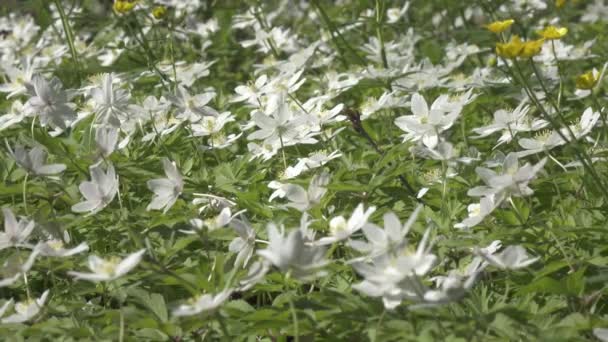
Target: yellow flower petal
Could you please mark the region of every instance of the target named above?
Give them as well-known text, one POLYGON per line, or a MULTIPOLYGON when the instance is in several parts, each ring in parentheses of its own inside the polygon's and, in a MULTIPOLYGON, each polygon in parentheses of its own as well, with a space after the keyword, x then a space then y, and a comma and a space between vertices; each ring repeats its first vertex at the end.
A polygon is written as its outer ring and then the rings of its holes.
POLYGON ((567 27, 563 27, 559 28, 554 26, 549 26, 542 30, 537 32, 539 35, 546 39, 559 39, 566 35, 568 31, 567 27))
POLYGON ((489 24, 485 26, 488 30, 494 33, 500 33, 506 30, 514 23, 514 19, 507 19, 509 20, 500 21, 496 21, 489 24))

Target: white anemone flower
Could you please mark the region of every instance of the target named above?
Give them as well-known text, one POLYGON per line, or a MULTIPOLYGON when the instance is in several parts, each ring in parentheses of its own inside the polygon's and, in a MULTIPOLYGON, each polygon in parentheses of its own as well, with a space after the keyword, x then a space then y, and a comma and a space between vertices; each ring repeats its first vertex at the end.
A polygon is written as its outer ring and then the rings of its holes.
POLYGON ((63 164, 46 164, 47 154, 43 147, 37 146, 28 151, 23 146, 19 145, 15 146, 14 150, 7 145, 8 150, 9 148, 9 153, 21 167, 27 170, 28 173, 36 175, 45 176, 55 175, 64 171, 67 167, 63 164))
POLYGON ((40 75, 37 75, 32 78, 32 82, 25 85, 31 98, 25 103, 26 112, 28 116, 38 116, 43 127, 49 125, 54 128, 58 128, 62 130, 66 129, 71 122, 76 118, 76 113, 74 110, 75 105, 69 101, 71 97, 63 88, 61 81, 55 77, 48 81, 40 75))
POLYGON ((112 154, 116 148, 118 141, 120 132, 117 128, 109 126, 104 127, 98 127, 95 132, 95 140, 97 148, 100 152, 103 157, 106 158, 112 154))
POLYGON ((72 211, 79 213, 85 212, 89 212, 88 216, 94 214, 106 207, 113 200, 117 193, 119 184, 117 175, 115 173, 114 167, 110 164, 107 168, 106 172, 104 172, 100 164, 98 164, 90 167, 91 177, 91 181, 84 181, 79 186, 79 190, 85 198, 85 201, 76 204, 72 206, 72 211))
POLYGON ((0 116, 0 131, 1 131, 10 127, 23 121, 26 115, 25 116, 24 106, 22 102, 18 100, 14 100, 11 105, 10 112, 0 116))
POLYGON ((321 200, 327 191, 326 185, 329 184, 330 177, 329 173, 325 172, 313 177, 307 190, 298 185, 290 184, 283 184, 276 182, 271 182, 268 187, 276 189, 270 197, 271 202, 275 197, 286 198, 289 200, 287 207, 292 207, 302 212, 307 210, 320 203, 321 200))
POLYGON ((67 273, 77 279, 89 280, 94 282, 105 281, 112 281, 125 275, 139 264, 146 250, 142 249, 129 255, 123 259, 116 257, 112 257, 108 259, 103 259, 94 255, 89 256, 88 261, 88 267, 94 273, 85 273, 70 271, 67 273))
POLYGON ((172 311, 173 316, 179 317, 184 316, 189 316, 196 315, 202 313, 212 313, 216 310, 229 298, 233 291, 232 289, 226 289, 214 295, 212 294, 204 294, 189 300, 187 304, 182 304, 172 311))
POLYGON ((11 315, 7 316, 0 321, 3 323, 22 323, 28 321, 38 314, 45 303, 49 293, 49 290, 46 290, 40 297, 34 300, 28 300, 20 302, 15 303, 14 307, 15 313, 11 315))
POLYGON ((27 241, 35 226, 35 221, 21 218, 18 222, 11 209, 7 208, 3 208, 2 210, 4 217, 4 232, 0 232, 0 250, 15 246, 21 246, 27 241))
POLYGON ((267 249, 259 251, 257 253, 282 271, 288 273, 295 278, 304 281, 312 280, 326 274, 320 269, 329 262, 325 259, 325 248, 318 246, 312 246, 305 241, 304 235, 301 229, 294 229, 286 235, 283 227, 279 230, 275 224, 268 225, 268 232, 269 244, 267 249))
POLYGON ((376 211, 376 207, 372 206, 365 210, 362 202, 355 209, 351 217, 347 220, 342 216, 338 216, 331 219, 329 223, 331 236, 324 237, 315 242, 317 245, 326 245, 346 239, 359 230, 366 224, 369 217, 376 211))
POLYGON ((65 248, 64 242, 59 239, 51 239, 40 243, 34 248, 39 251, 40 255, 44 256, 57 257, 67 257, 84 252, 89 250, 89 246, 86 242, 82 242, 82 243, 73 248, 65 248))
POLYGON ((235 266, 239 266, 241 265, 244 267, 248 264, 250 259, 253 254, 255 247, 256 232, 255 232, 247 220, 243 219, 233 219, 230 223, 231 226, 239 236, 232 240, 229 245, 229 251, 233 253, 238 253, 235 262, 235 266))
POLYGON ((164 157, 162 161, 167 178, 163 178, 150 180, 147 183, 148 188, 156 194, 146 209, 149 210, 161 210, 165 213, 173 206, 182 192, 183 188, 183 180, 175 163, 164 157))
POLYGON ((484 250, 476 250, 477 254, 483 258, 490 265, 503 269, 511 269, 513 270, 527 267, 539 260, 539 257, 530 257, 524 247, 518 245, 514 246, 509 246, 499 253, 496 254, 490 253, 484 250))
POLYGON ((421 140, 424 145, 432 149, 439 143, 439 134, 452 126, 462 110, 462 106, 453 106, 447 99, 447 95, 443 95, 437 98, 429 108, 428 104, 422 95, 415 93, 411 99, 411 110, 413 114, 399 117, 395 120, 395 124, 401 129, 407 133, 403 136, 405 141, 417 141, 421 140))
POLYGON ((30 270, 34 263, 36 258, 40 254, 35 248, 30 254, 25 262, 23 262, 20 255, 14 254, 8 258, 6 260, 3 264, 0 272, 3 278, 0 281, 0 287, 4 287, 9 286, 13 284, 20 278, 30 270))

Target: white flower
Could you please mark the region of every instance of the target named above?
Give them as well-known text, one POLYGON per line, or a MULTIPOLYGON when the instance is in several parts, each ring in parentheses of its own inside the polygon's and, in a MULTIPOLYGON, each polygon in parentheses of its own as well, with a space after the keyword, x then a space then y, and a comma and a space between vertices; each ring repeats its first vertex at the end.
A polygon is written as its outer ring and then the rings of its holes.
POLYGON ((536 153, 548 151, 558 146, 564 145, 567 142, 555 131, 543 131, 535 136, 535 138, 525 138, 519 139, 518 144, 526 150, 517 152, 517 156, 521 158, 536 153))
POLYGON ((10 127, 23 121, 25 114, 24 107, 21 101, 17 100, 13 100, 11 107, 10 112, 1 116, 0 117, 0 131, 10 127))
POLYGON ((143 249, 129 255, 123 259, 117 257, 113 257, 108 259, 103 259, 94 255, 89 256, 88 261, 88 267, 94 273, 84 273, 72 271, 67 272, 76 279, 82 279, 95 282, 104 281, 111 281, 123 276, 137 266, 141 260, 146 250, 143 249))
POLYGON ((0 232, 0 250, 15 246, 19 246, 26 243, 35 226, 35 222, 27 219, 22 219, 18 221, 11 210, 7 208, 3 208, 2 210, 4 217, 4 232, 0 232))
POLYGON ((501 174, 487 168, 479 167, 475 169, 476 172, 486 185, 482 186, 478 186, 469 190, 467 194, 474 197, 496 195, 496 202, 500 202, 504 199, 513 196, 519 197, 533 195, 533 190, 528 187, 529 182, 533 180, 538 172, 542 169, 548 158, 545 158, 535 165, 527 163, 520 168, 518 164, 518 158, 516 153, 509 153, 504 160, 501 174))
POLYGON ((276 182, 270 182, 269 187, 276 189, 270 197, 271 202, 275 197, 286 198, 291 202, 286 205, 288 207, 292 207, 302 212, 307 210, 320 203, 321 200, 327 191, 326 185, 329 183, 330 176, 326 171, 313 177, 307 190, 298 185, 288 184, 283 184, 276 182))
MULTIPOLYGON (((608 329, 604 328, 594 328, 593 331, 594 336, 603 342, 608 342, 608 329)), ((608 11, 608 6, 607 9, 608 11)))
POLYGON ((45 303, 49 293, 49 290, 46 290, 41 296, 35 300, 31 300, 19 302, 17 302, 14 306, 15 313, 11 315, 7 316, 0 321, 3 323, 21 323, 25 322, 29 320, 38 314, 45 303))
POLYGON ((106 172, 102 170, 101 163, 90 167, 91 181, 83 181, 79 186, 79 190, 85 198, 85 201, 76 204, 72 206, 72 211, 79 213, 87 212, 91 215, 96 213, 104 208, 113 200, 117 193, 119 184, 114 168, 112 164, 108 165, 106 172))
POLYGON ((7 81, 6 83, 0 85, 0 92, 4 93, 8 93, 6 97, 8 99, 20 95, 25 94, 27 90, 25 85, 30 82, 36 67, 35 63, 32 63, 32 58, 26 57, 21 59, 21 68, 18 68, 12 65, 3 65, 4 75, 7 81))
POLYGON ((20 255, 13 255, 6 259, 2 266, 1 272, 3 279, 0 280, 0 287, 4 287, 9 286, 13 284, 26 273, 30 270, 34 263, 36 258, 39 254, 38 250, 34 249, 30 254, 24 263, 20 255))
POLYGON ((301 229, 293 229, 286 237, 283 226, 280 230, 273 224, 269 224, 268 231, 269 244, 267 249, 256 252, 282 271, 287 272, 294 278, 304 281, 312 280, 325 274, 326 273, 319 270, 329 262, 324 258, 325 251, 324 247, 312 246, 306 243, 301 229))
POLYGON ((366 263, 358 262, 353 265, 356 271, 364 277, 363 281, 352 286, 354 289, 372 297, 382 297, 385 308, 392 309, 399 305, 403 299, 419 300, 425 290, 424 285, 421 284, 419 278, 425 276, 435 266, 437 258, 435 255, 429 253, 426 245, 426 241, 428 237, 427 231, 415 254, 403 254, 399 255, 383 254, 372 259, 371 263, 366 263))
POLYGON ((130 94, 125 90, 114 86, 114 82, 120 82, 113 73, 105 73, 100 76, 100 84, 91 90, 91 94, 94 104, 94 111, 96 114, 96 120, 104 124, 108 124, 118 128, 120 127, 122 122, 127 115, 128 111, 130 94))
POLYGON ((361 202, 356 208, 347 222, 343 216, 338 216, 331 219, 329 224, 331 236, 321 238, 315 243, 319 245, 325 245, 346 239, 359 230, 367 223, 369 217, 376 209, 373 205, 366 210, 361 202))
POLYGON ((27 170, 29 173, 37 175, 46 176, 54 175, 64 171, 66 167, 64 164, 46 164, 47 154, 43 147, 37 146, 28 151, 23 146, 19 145, 15 146, 14 151, 7 145, 10 154, 20 166, 27 170))
POLYGON ((490 195, 481 198, 480 203, 471 204, 467 207, 469 215, 466 219, 461 222, 454 225, 455 228, 462 229, 467 229, 475 226, 482 222, 485 218, 487 216, 497 207, 497 203, 495 203, 494 195, 490 195))
POLYGON ((179 114, 175 117, 181 121, 199 122, 202 117, 215 113, 215 110, 206 105, 216 96, 216 92, 210 91, 192 96, 183 86, 179 86, 175 95, 168 96, 168 100, 172 102, 178 109, 179 114))
POLYGON ((147 210, 161 210, 165 213, 172 207, 180 195, 183 189, 183 182, 182 177, 177 168, 174 162, 172 162, 166 158, 162 160, 165 173, 167 178, 149 180, 147 183, 148 188, 155 193, 155 196, 147 207, 147 210))
POLYGON ((530 118, 528 115, 530 108, 526 102, 521 102, 514 110, 510 111, 500 109, 494 113, 494 122, 491 124, 473 129, 473 132, 479 134, 474 138, 481 138, 486 137, 496 132, 502 132, 501 136, 498 140, 496 147, 504 143, 509 143, 518 133, 522 132, 537 131, 547 126, 548 122, 544 120, 530 118))
POLYGON ((199 295, 199 297, 193 298, 186 304, 182 304, 172 311, 173 316, 179 317, 184 316, 190 316, 198 314, 203 312, 207 313, 211 313, 221 306, 230 296, 233 290, 231 289, 226 289, 214 295, 210 294, 199 295))
POLYGON ((238 102, 245 101, 249 104, 255 106, 259 106, 259 100, 263 94, 263 88, 268 81, 268 77, 264 74, 259 77, 256 80, 253 84, 245 85, 240 85, 235 88, 236 96, 234 96, 231 102, 238 102))
POLYGON ((65 249, 63 240, 57 239, 51 239, 40 243, 34 248, 43 256, 62 257, 66 257, 74 255, 88 250, 89 248, 88 243, 84 242, 75 247, 70 249, 65 249))
POLYGON ((239 286, 236 290, 243 292, 248 290, 264 279, 265 276, 269 270, 270 266, 266 260, 261 261, 257 261, 253 262, 249 268, 247 276, 239 281, 239 286))
POLYGON ((394 90, 393 92, 384 92, 378 99, 372 98, 368 99, 361 107, 361 120, 364 120, 368 118, 373 114, 381 110, 390 108, 403 107, 410 105, 410 102, 405 100, 407 98, 404 96, 396 95, 394 90))
POLYGON ((420 307, 448 303, 462 298, 472 287, 477 279, 477 277, 481 270, 480 270, 468 275, 462 275, 457 272, 452 271, 446 276, 440 276, 431 278, 435 281, 437 288, 436 290, 427 289, 423 295, 423 300, 424 304, 417 306, 420 307))
POLYGON ((413 114, 399 117, 395 120, 395 124, 406 133, 403 137, 405 141, 415 141, 422 140, 423 144, 432 149, 439 143, 439 134, 452 126, 459 115, 462 107, 458 106, 453 107, 445 105, 448 104, 447 95, 443 95, 437 98, 429 109, 425 99, 420 94, 416 93, 412 95, 411 104, 411 110, 413 114))
POLYGON ((518 245, 514 246, 508 246, 501 252, 497 254, 489 253, 483 250, 477 250, 478 255, 491 265, 503 269, 518 269, 526 267, 534 263, 539 260, 539 257, 532 258, 527 253, 524 247, 518 245))
POLYGON ((54 77, 49 81, 39 75, 33 77, 32 82, 26 84, 28 94, 32 97, 25 103, 26 112, 28 116, 39 116, 41 125, 44 127, 50 124, 54 128, 58 128, 62 130, 66 129, 76 116, 73 103, 69 102, 70 97, 66 91, 62 89, 62 83, 58 78, 54 77))
POLYGON ((227 123, 232 122, 235 120, 233 115, 229 112, 225 112, 216 116, 210 115, 205 116, 196 124, 190 125, 194 136, 204 136, 213 135, 219 133, 227 123))
POLYGON ((349 245, 357 251, 365 253, 369 256, 374 257, 386 253, 395 253, 401 250, 407 242, 405 238, 411 227, 416 220, 422 208, 420 204, 411 214, 407 221, 403 225, 395 214, 391 212, 384 214, 384 230, 372 223, 367 223, 363 226, 362 230, 368 242, 364 242, 357 240, 349 241, 349 245))
POLYGON ((409 9, 410 3, 409 1, 406 1, 402 7, 403 8, 391 8, 387 9, 386 13, 387 19, 387 23, 391 24, 394 23, 398 22, 399 20, 407 11, 409 9))
POLYGON ((244 267, 247 265, 255 249, 255 242, 256 236, 255 232, 247 220, 243 219, 242 220, 234 219, 230 223, 230 225, 239 236, 232 240, 229 245, 229 251, 233 253, 238 253, 235 262, 235 267, 242 265, 244 267))
POLYGON ((114 127, 108 126, 106 127, 98 127, 95 132, 95 139, 96 145, 102 156, 106 158, 110 156, 114 151, 116 147, 119 137, 119 130, 114 127))

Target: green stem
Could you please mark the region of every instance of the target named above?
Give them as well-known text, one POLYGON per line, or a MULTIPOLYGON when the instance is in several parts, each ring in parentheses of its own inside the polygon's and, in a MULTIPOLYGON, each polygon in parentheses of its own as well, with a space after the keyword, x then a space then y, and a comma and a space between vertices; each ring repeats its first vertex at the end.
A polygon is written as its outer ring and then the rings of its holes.
MULTIPOLYGON (((60 15, 63 27, 71 54, 75 64, 76 64, 76 70, 78 75, 80 75, 79 70, 79 64, 77 52, 75 47, 74 42, 73 34, 66 15, 62 5, 61 4, 60 0, 55 0, 54 2, 60 15)), ((80 76, 79 79, 80 82, 80 76)))
POLYGON ((24 208, 26 215, 28 215, 27 198, 27 185, 29 173, 26 173, 24 178, 23 185, 23 192, 22 197, 23 195, 23 200, 24 208))
POLYGON ((291 296, 289 296, 289 302, 290 310, 292 315, 294 327, 294 340, 295 342, 299 342, 299 322, 297 317, 297 313, 294 305, 291 296))

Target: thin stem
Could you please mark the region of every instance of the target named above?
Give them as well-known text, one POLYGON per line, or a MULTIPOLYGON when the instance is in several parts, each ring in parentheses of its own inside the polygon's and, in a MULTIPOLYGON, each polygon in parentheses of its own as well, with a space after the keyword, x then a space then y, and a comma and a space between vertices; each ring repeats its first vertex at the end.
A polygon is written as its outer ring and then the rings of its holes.
POLYGON ((119 311, 120 313, 120 319, 119 338, 119 342, 123 342, 124 338, 124 316, 122 308, 122 304, 121 307, 119 311))
POLYGON ((28 215, 27 198, 27 186, 29 173, 26 173, 24 178, 23 185, 23 194, 22 192, 24 208, 26 215, 28 215))
POLYGON ((74 44, 74 40, 72 31, 62 5, 61 4, 60 0, 55 0, 54 2, 56 6, 60 16, 70 51, 75 64, 76 64, 76 70, 79 77, 80 82, 79 64, 77 52, 74 44))
POLYGON ((281 146, 281 148, 282 158, 285 170, 287 169, 287 165, 285 152, 285 148, 282 137, 282 134, 279 133, 279 138, 281 146))
POLYGON ((289 296, 289 301, 290 310, 292 315, 294 327, 294 340, 295 342, 299 342, 299 322, 297 317, 297 313, 294 306, 291 296, 289 296))

